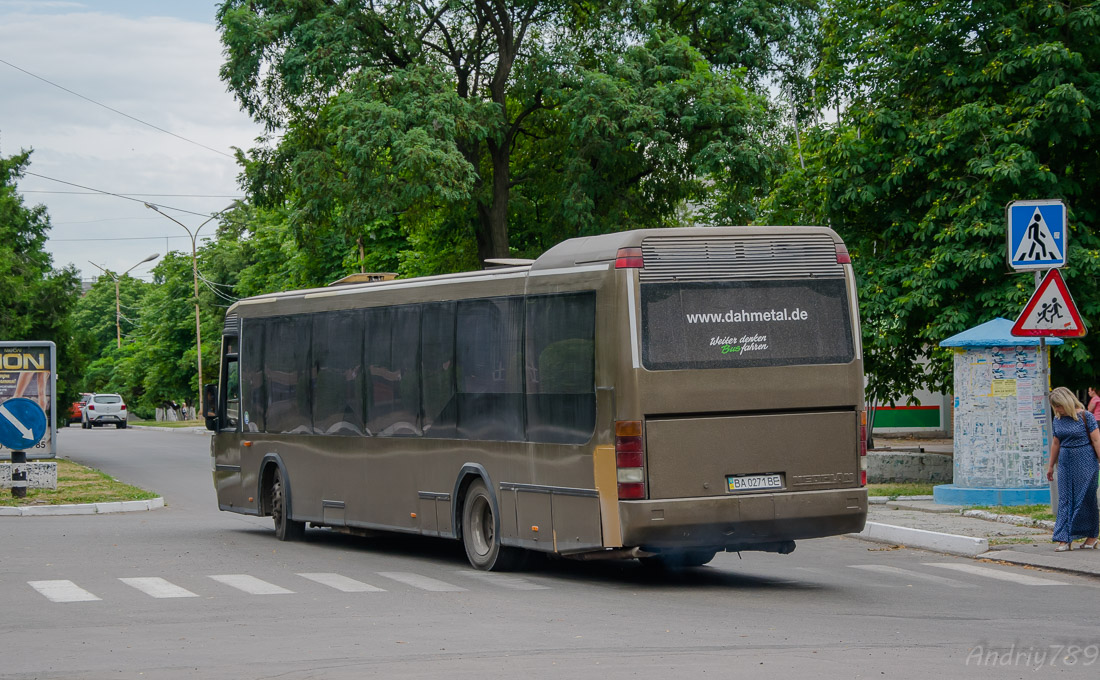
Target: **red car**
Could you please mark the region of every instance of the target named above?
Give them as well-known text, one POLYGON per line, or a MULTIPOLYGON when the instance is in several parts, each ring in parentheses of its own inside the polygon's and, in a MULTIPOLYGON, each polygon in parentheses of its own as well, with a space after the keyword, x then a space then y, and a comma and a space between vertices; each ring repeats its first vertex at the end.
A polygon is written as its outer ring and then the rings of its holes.
POLYGON ((68 416, 69 422, 80 422, 82 418, 84 406, 91 397, 93 393, 82 393, 80 401, 74 403, 70 406, 70 410, 68 416))

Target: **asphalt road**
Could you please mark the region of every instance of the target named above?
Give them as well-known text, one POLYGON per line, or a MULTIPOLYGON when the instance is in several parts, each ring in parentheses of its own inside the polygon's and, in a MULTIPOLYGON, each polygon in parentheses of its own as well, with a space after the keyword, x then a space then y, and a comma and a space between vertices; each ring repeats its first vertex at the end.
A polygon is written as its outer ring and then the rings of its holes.
POLYGON ((353 538, 311 528, 304 543, 278 543, 268 520, 216 511, 206 436, 183 432, 68 428, 59 439, 60 453, 165 496, 166 509, 108 516, 0 517, 0 678, 460 678, 588 678, 773 677, 878 678, 1095 676, 1100 667, 1100 599, 1096 580, 835 538, 801 542, 793 555, 722 554, 708 566, 665 576, 651 576, 632 563, 551 562, 521 574, 485 574, 470 569, 457 542, 403 537, 353 538))

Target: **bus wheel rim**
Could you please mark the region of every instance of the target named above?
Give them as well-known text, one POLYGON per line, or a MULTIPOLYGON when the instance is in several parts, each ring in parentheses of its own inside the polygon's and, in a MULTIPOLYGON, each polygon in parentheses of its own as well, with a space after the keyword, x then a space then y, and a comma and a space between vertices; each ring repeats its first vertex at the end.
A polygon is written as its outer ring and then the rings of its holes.
POLYGON ((475 501, 473 514, 475 519, 473 530, 474 546, 476 553, 481 556, 489 555, 494 538, 494 522, 492 513, 487 500, 484 496, 480 496, 475 501))

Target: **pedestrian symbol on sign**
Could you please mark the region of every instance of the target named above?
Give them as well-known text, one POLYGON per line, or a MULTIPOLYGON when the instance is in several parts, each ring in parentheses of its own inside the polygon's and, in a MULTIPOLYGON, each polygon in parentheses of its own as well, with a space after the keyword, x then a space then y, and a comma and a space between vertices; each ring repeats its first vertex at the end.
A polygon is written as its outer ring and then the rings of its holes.
POLYGON ((1060 229, 1056 236, 1046 223, 1040 210, 1036 207, 1018 247, 1013 257, 1013 261, 1024 262, 1046 261, 1063 259, 1057 243, 1061 235, 1060 229))
POLYGON ((1066 208, 1060 201, 1052 200, 1037 201, 1029 200, 1010 203, 1007 210, 1008 231, 1007 236, 1007 253, 1010 267, 1014 269, 1047 269, 1065 266, 1068 242, 1066 208))

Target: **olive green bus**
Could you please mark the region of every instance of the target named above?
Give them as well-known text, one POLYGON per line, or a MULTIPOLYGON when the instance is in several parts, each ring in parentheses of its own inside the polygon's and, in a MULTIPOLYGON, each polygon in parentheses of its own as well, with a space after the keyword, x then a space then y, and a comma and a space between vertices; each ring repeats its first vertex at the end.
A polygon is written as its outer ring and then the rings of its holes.
POLYGON ((564 241, 536 259, 475 272, 283 292, 240 300, 229 309, 224 323, 219 383, 205 389, 207 425, 212 431, 213 480, 220 510, 274 518, 277 539, 301 540, 307 525, 361 534, 382 530, 458 539, 474 567, 490 571, 515 568, 534 551, 581 559, 637 558, 654 565, 702 565, 720 551, 792 552, 796 540, 862 531, 866 517, 863 375, 856 288, 847 250, 835 232, 821 227, 705 227, 629 231, 564 241))

